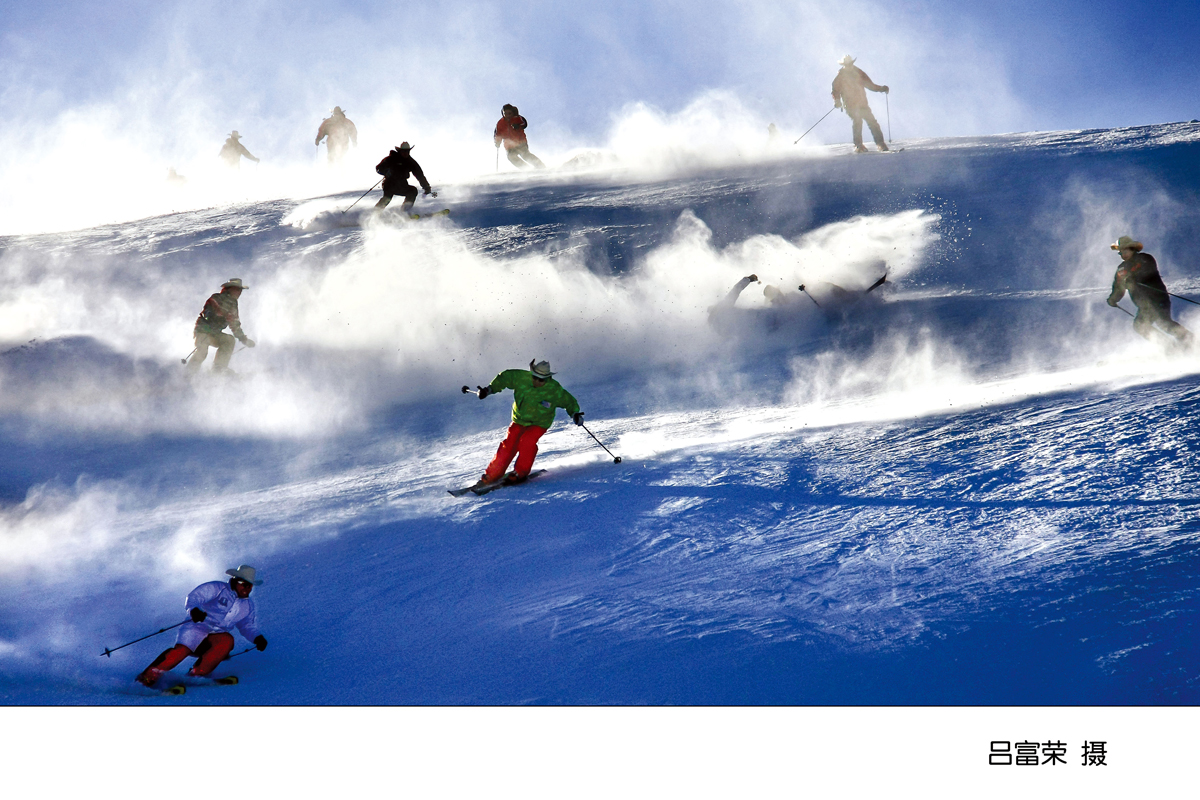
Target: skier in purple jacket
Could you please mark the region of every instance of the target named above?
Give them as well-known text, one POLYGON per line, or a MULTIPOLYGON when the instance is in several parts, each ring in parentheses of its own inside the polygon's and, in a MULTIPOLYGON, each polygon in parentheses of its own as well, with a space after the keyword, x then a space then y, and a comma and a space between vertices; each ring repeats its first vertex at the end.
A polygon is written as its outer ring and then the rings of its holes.
POLYGON ((199 659, 187 674, 193 676, 208 676, 234 648, 235 639, 230 632, 235 628, 261 651, 266 649, 267 641, 258 629, 254 602, 248 598, 254 586, 261 585, 263 581, 255 579, 255 567, 242 565, 226 571, 231 578, 228 582, 218 581, 207 582, 195 588, 186 598, 185 609, 192 620, 180 627, 175 646, 161 653, 135 680, 151 688, 162 675, 190 656, 199 659))

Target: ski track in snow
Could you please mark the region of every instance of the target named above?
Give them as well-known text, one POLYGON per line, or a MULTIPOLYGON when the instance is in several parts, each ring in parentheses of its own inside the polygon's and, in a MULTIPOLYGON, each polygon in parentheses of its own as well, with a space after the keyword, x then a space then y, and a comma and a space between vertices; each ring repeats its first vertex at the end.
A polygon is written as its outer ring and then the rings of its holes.
MULTIPOLYGON (((403 229, 302 227, 312 216, 283 201, 204 211, 54 236, 8 238, 0 263, 11 287, 0 301, 41 334, 0 354, 0 433, 16 458, 3 473, 0 693, 9 703, 707 703, 1131 703, 1196 702, 1197 432, 1200 362, 1133 341, 1127 318, 1094 310, 1115 265, 1073 255, 1074 231, 1045 234, 1061 252, 1054 276, 997 261, 994 246, 1022 224, 1045 226, 1046 206, 1028 206, 1024 224, 1007 205, 1013 187, 972 184, 961 173, 1025 166, 1048 153, 1091 157, 1097 171, 1132 152, 1165 185, 1182 146, 1195 154, 1196 125, 913 143, 885 168, 900 185, 881 203, 861 160, 809 159, 675 182, 525 182, 519 192, 482 182, 450 218, 403 229), (164 701, 128 682, 168 641, 168 634, 100 660, 99 651, 175 621, 185 591, 247 560, 268 580, 256 596, 271 649, 236 662, 243 685, 164 701), (499 441, 510 401, 456 397, 456 388, 547 352, 588 413, 589 428, 624 459, 618 466, 581 430, 561 421, 541 441, 539 481, 479 498, 445 494, 474 480, 499 441), (164 343, 221 279, 255 275, 242 305, 248 331, 276 330, 277 343, 234 358, 259 369, 235 385, 187 384, 138 337, 148 329, 164 343), (912 262, 893 261, 881 297, 827 317, 805 303, 782 321, 748 288, 736 321, 715 336, 704 310, 752 268, 789 290, 831 266, 869 283, 873 260, 901 241, 920 242, 912 262), (112 311, 86 295, 118 286, 136 271, 162 284, 112 311), (480 350, 447 357, 408 329, 449 319, 451 341, 480 350), (373 329, 373 313, 428 289, 449 302, 421 321, 419 301, 373 329), (492 341, 472 338, 489 294, 515 305, 492 341), (328 345, 308 333, 324 323, 350 339, 328 345), (557 300, 547 333, 525 318, 557 300), (517 290, 531 280, 541 294, 531 302, 517 290), (1010 679, 1019 670, 1038 675, 1036 686, 1010 679), (920 203, 904 186, 932 185, 920 203)), ((1111 206, 1091 189, 1073 198, 1082 227, 1109 235, 1111 206)), ((1169 205, 1174 242, 1199 229, 1195 212, 1169 205)), ((1041 166, 1036 186, 1068 184, 1056 167, 1041 166)), ((1175 267, 1173 289, 1200 285, 1175 267)))

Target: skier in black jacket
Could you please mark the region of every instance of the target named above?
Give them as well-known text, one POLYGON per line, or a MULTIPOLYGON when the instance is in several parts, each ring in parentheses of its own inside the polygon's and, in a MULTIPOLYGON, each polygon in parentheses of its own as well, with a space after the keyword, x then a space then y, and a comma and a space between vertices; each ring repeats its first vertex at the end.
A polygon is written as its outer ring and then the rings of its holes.
POLYGON ((1127 291, 1138 310, 1134 323, 1135 332, 1147 339, 1151 339, 1151 330, 1156 326, 1182 344, 1189 344, 1193 336, 1186 328, 1171 319, 1171 309, 1170 296, 1160 275, 1154 257, 1143 252, 1143 244, 1128 236, 1122 236, 1109 247, 1119 252, 1123 260, 1115 274, 1111 293, 1107 300, 1108 305, 1116 307, 1127 291))
POLYGON ((412 145, 404 141, 400 146, 392 150, 376 167, 376 172, 384 177, 382 187, 384 195, 375 207, 381 209, 386 207, 395 195, 404 195, 405 200, 401 207, 403 212, 409 213, 414 206, 418 190, 407 182, 410 174, 416 176, 426 196, 431 193, 431 188, 420 166, 411 156, 412 145))

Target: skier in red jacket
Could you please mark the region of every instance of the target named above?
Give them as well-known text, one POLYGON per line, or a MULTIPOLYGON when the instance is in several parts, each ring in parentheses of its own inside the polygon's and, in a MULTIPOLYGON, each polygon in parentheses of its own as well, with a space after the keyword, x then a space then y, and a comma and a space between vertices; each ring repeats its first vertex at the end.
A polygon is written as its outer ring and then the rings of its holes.
POLYGON ((494 132, 494 144, 498 149, 503 141, 508 160, 515 166, 519 168, 533 167, 544 168, 544 163, 529 151, 525 130, 528 124, 526 119, 519 115, 517 107, 506 103, 502 108, 503 115, 496 125, 494 132))

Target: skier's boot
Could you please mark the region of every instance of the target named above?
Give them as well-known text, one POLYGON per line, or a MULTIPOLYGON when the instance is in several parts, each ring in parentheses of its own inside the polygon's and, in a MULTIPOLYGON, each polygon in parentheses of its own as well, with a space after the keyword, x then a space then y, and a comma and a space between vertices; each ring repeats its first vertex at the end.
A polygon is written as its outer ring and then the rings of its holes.
POLYGON ((478 482, 471 488, 476 489, 482 488, 494 485, 504 479, 502 475, 493 480, 488 478, 485 472, 480 478, 478 482))
POLYGON ((857 144, 854 148, 854 153, 856 154, 867 153, 868 151, 865 146, 861 144, 857 144))
POLYGON ((152 688, 162 675, 162 670, 149 667, 138 675, 135 680, 147 687, 152 688))
POLYGON ((877 147, 880 152, 886 152, 890 150, 886 143, 879 142, 881 143, 877 143, 877 147))
POLYGON ((508 486, 518 485, 527 481, 528 479, 528 474, 523 475, 519 475, 515 473, 510 473, 504 480, 504 484, 508 486))

